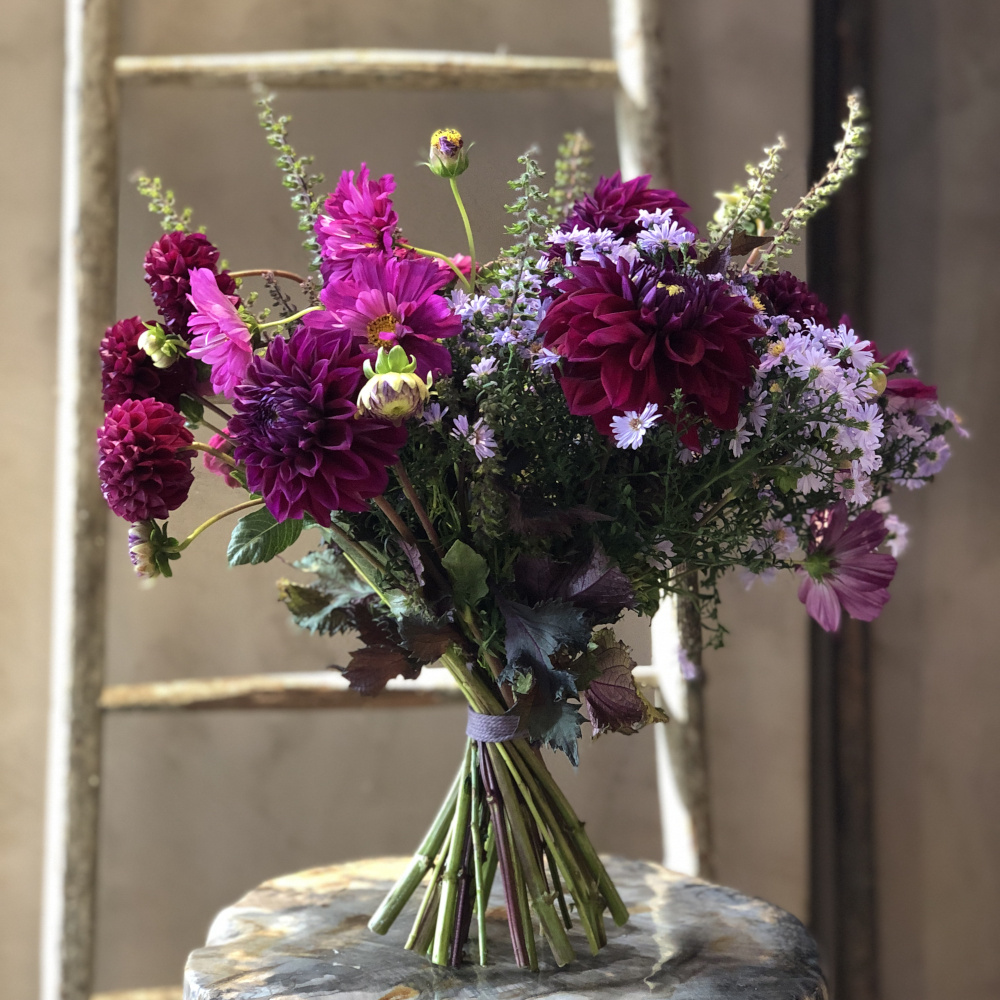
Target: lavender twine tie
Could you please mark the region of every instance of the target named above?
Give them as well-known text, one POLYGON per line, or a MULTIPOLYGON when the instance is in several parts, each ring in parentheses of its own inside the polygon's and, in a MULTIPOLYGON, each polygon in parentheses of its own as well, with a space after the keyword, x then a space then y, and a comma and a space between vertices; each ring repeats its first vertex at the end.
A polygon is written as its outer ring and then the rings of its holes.
POLYGON ((470 707, 467 715, 466 734, 469 738, 481 743, 503 743, 526 736, 527 732, 524 726, 524 721, 515 708, 502 715, 479 714, 470 707))

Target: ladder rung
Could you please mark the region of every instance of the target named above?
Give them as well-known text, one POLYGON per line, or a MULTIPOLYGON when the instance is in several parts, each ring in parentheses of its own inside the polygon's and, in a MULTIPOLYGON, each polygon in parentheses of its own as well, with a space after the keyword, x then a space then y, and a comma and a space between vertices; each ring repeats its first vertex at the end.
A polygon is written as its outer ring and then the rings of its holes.
MULTIPOLYGON (((450 675, 443 670, 431 668, 424 670, 416 680, 393 679, 376 698, 367 698, 350 689, 344 677, 333 671, 198 678, 160 682, 112 685, 105 688, 100 699, 100 707, 106 711, 225 709, 264 709, 391 707, 415 707, 460 702, 462 698, 450 675)), ((655 685, 658 681, 653 667, 640 666, 633 671, 637 681, 645 685, 655 685)))
POLYGON ((183 989, 179 987, 160 987, 158 988, 141 988, 126 990, 100 993, 91 995, 90 1000, 183 1000, 183 989))
POLYGON ((537 88, 617 88, 619 75, 612 59, 379 49, 332 49, 277 52, 159 56, 119 56, 115 63, 118 79, 157 83, 174 83, 216 85, 260 83, 285 87, 313 87, 367 89, 423 89, 464 88, 490 90, 537 88))

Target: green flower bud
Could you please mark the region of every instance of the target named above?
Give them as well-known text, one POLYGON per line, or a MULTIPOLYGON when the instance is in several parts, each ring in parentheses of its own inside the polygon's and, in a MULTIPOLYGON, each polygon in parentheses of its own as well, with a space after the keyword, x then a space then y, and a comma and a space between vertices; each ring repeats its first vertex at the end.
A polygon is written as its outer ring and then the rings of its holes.
POLYGON ((166 533, 166 524, 162 528, 153 520, 134 522, 128 533, 129 555, 136 573, 140 578, 153 579, 161 575, 168 577, 172 576, 170 561, 179 558, 178 544, 176 539, 169 537, 166 533))
POLYGON ((155 367, 165 369, 170 367, 186 352, 187 346, 184 341, 177 337, 168 335, 166 331, 158 324, 147 324, 145 332, 138 338, 137 346, 150 357, 155 367))
POLYGON ((885 372, 883 366, 876 364, 869 368, 867 373, 876 392, 880 396, 885 391, 887 384, 887 377, 885 372))
POLYGON ((396 425, 420 415, 428 399, 432 376, 426 382, 415 372, 416 360, 410 359, 399 345, 394 345, 388 353, 384 348, 379 348, 374 369, 367 359, 362 367, 369 381, 360 390, 357 403, 359 415, 366 414, 391 421, 396 425))
POLYGON ((469 166, 468 154, 461 133, 455 129, 440 129, 431 134, 429 160, 427 164, 435 175, 448 178, 456 177, 463 173, 469 166))

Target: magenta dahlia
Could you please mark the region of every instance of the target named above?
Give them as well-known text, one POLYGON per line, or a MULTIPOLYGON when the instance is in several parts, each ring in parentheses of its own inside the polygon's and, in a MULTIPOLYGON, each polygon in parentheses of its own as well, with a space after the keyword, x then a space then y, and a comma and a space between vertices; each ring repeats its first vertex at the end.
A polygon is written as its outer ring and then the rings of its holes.
POLYGON ((446 299, 437 292, 451 281, 452 272, 439 267, 435 261, 427 258, 409 259, 382 258, 370 256, 356 258, 349 279, 330 283, 322 291, 320 296, 331 317, 349 331, 373 358, 381 346, 388 350, 398 343, 417 363, 417 373, 426 380, 429 372, 446 375, 451 373, 451 359, 448 349, 438 340, 458 335, 462 329, 461 319, 452 312, 446 299))
MULTIPOLYGON (((749 342, 760 333, 754 322, 755 311, 743 298, 733 294, 725 282, 697 276, 666 274, 647 266, 632 266, 622 259, 617 263, 583 263, 571 269, 572 276, 557 285, 558 293, 539 327, 545 347, 564 358, 560 380, 571 414, 591 416, 601 433, 611 434, 611 417, 627 411, 641 411, 650 403, 658 404, 665 413, 671 413, 673 392, 681 389, 690 414, 707 417, 717 428, 734 429, 747 386, 752 385, 757 358, 749 342)), ((696 433, 693 429, 684 440, 696 445, 696 433)))
POLYGON ((147 399, 127 400, 111 408, 97 434, 99 452, 98 472, 104 497, 114 513, 130 522, 165 518, 186 500, 193 478, 191 466, 195 451, 189 447, 194 437, 184 425, 184 418, 172 406, 158 400, 147 399))
POLYGON ((287 340, 274 338, 263 357, 254 356, 243 382, 236 388, 235 415, 228 424, 235 443, 234 458, 245 465, 248 487, 262 495, 269 510, 279 520, 298 518, 309 512, 321 525, 329 526, 331 510, 366 511, 367 500, 383 492, 388 482, 388 467, 394 464, 407 436, 406 429, 368 417, 358 417, 354 400, 363 377, 361 364, 367 355, 344 329, 321 330, 303 325, 287 340))
POLYGON ((321 271, 324 281, 349 277, 354 259, 360 256, 390 257, 393 252, 398 219, 390 197, 395 188, 394 176, 389 174, 372 181, 367 165, 363 162, 357 176, 353 170, 343 172, 335 190, 327 198, 315 225, 320 247, 321 271))
POLYGON ((194 393, 196 389, 196 376, 194 363, 183 357, 179 358, 167 369, 156 368, 152 360, 138 345, 139 337, 146 331, 146 324, 137 316, 119 321, 107 329, 99 347, 102 369, 102 393, 105 411, 127 400, 153 398, 177 407, 181 393, 194 393))
POLYGON ((575 227, 593 230, 610 229, 619 237, 631 242, 640 232, 639 211, 672 210, 674 220, 683 228, 696 233, 698 228, 682 215, 691 207, 672 190, 649 188, 650 175, 645 175, 623 182, 619 171, 609 178, 601 177, 593 193, 575 203, 560 229, 568 233, 575 227))
POLYGON ((774 316, 785 315, 799 322, 809 321, 824 326, 829 325, 829 314, 826 306, 807 284, 788 271, 762 275, 757 282, 756 293, 763 300, 769 314, 774 316))
POLYGON ((862 511, 854 520, 849 520, 846 503, 841 501, 832 507, 814 514, 810 528, 812 536, 804 563, 796 569, 802 578, 798 593, 809 614, 825 631, 834 631, 839 627, 842 609, 856 620, 874 621, 889 598, 888 586, 894 576, 897 564, 893 556, 875 551, 888 535, 883 516, 875 510, 862 511))
POLYGON ((211 365, 211 385, 215 392, 231 396, 235 387, 243 378, 252 356, 251 333, 237 311, 238 297, 225 295, 218 287, 214 273, 210 269, 196 268, 190 272, 191 302, 195 309, 188 321, 188 330, 191 336, 189 355, 211 365))
MULTIPOLYGON (((215 275, 219 259, 219 251, 203 234, 173 231, 167 233, 151 246, 144 260, 145 280, 150 287, 155 305, 163 318, 165 327, 171 334, 187 339, 187 321, 193 309, 188 297, 191 290, 189 276, 194 268, 206 268, 215 275)), ((233 295, 236 290, 235 280, 225 270, 215 278, 223 295, 233 295)))

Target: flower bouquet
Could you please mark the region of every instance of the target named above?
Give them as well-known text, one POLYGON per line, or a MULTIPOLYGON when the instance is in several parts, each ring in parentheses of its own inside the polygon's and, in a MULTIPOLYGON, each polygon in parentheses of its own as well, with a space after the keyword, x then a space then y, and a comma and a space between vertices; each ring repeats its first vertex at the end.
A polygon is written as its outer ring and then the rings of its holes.
POLYGON ((295 623, 321 636, 355 630, 363 642, 342 670, 351 687, 368 696, 435 663, 448 670, 468 703, 467 743, 454 785, 405 873, 372 918, 371 929, 384 934, 426 879, 407 945, 439 964, 461 963, 474 924, 478 962, 487 962, 486 903, 499 871, 516 962, 537 969, 539 933, 559 966, 575 958, 568 930, 576 922, 593 954, 605 943, 604 912, 620 925, 628 914, 572 807, 543 763, 544 747, 576 760, 581 732, 630 734, 665 717, 635 684, 633 655, 612 628, 627 608, 651 616, 668 593, 696 608, 715 642, 719 577, 732 568, 766 579, 782 568, 799 574, 799 598, 824 629, 836 629, 842 613, 871 621, 883 607, 907 531, 888 506, 892 490, 922 487, 943 466, 955 417, 917 377, 907 351, 886 355, 828 312, 806 285, 779 267, 801 227, 853 169, 865 137, 855 100, 827 174, 776 223, 770 209, 782 144, 771 147, 700 234, 676 193, 617 175, 588 185, 586 139, 568 136, 547 191, 535 158, 523 155, 511 205, 513 245, 489 263, 480 262, 457 180, 471 162, 461 134, 448 128, 432 135, 428 167, 451 191, 468 235, 468 254, 448 255, 408 243, 392 205, 393 177, 346 171, 328 197, 288 141, 287 123, 264 101, 261 120, 307 237, 311 271, 225 270, 218 252, 156 180, 139 181, 165 231, 143 262, 159 319, 126 318, 109 329, 101 345, 106 420, 98 432, 100 480, 111 510, 131 522, 130 556, 140 576, 169 576, 181 553, 212 523, 239 513, 227 552, 232 565, 267 561, 311 531, 316 544, 295 566, 309 577, 278 583, 295 623), (242 498, 178 540, 166 521, 188 496, 196 454, 242 498), (261 282, 273 305, 261 310, 251 283, 261 282))

